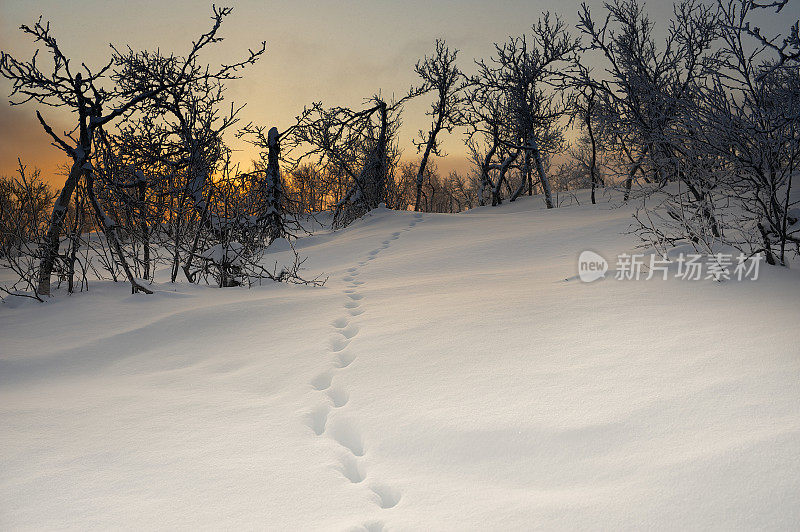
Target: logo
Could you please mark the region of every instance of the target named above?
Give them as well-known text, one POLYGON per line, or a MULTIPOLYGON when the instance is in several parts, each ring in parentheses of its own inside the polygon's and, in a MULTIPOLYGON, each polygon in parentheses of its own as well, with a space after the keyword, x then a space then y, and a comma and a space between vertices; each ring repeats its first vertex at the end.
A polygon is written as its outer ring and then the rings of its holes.
POLYGON ((596 253, 588 250, 582 252, 579 257, 578 266, 578 274, 581 281, 587 283, 592 282, 605 277, 605 274, 608 270, 608 263, 603 257, 596 253))

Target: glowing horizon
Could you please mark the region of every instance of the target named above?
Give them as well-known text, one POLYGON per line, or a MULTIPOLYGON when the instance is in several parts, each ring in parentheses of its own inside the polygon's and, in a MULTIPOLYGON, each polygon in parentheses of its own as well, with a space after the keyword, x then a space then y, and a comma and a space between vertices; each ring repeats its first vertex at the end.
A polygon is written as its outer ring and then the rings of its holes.
MULTIPOLYGON (((579 3, 567 6, 555 0, 509 0, 501 6, 474 0, 451 0, 398 2, 357 0, 325 4, 308 0, 274 3, 271 12, 255 0, 231 2, 235 10, 222 26, 223 41, 202 57, 212 65, 235 60, 266 39, 268 52, 257 64, 244 70, 242 79, 228 83, 227 102, 245 103, 240 120, 285 130, 305 105, 321 100, 327 106, 339 105, 358 108, 365 99, 380 91, 386 98, 403 95, 417 80, 413 68, 416 61, 432 50, 435 38, 445 38, 450 47, 459 49, 459 67, 471 73, 474 59, 491 57, 494 43, 527 32, 543 11, 557 13, 573 28, 579 3)), ((140 49, 160 49, 178 54, 186 53, 191 40, 209 28, 211 4, 182 0, 168 3, 151 1, 132 3, 86 0, 78 10, 73 2, 0 0, 0 48, 20 59, 29 59, 35 49, 30 39, 18 30, 20 24, 32 24, 40 14, 48 21, 65 54, 75 63, 86 62, 90 67, 104 64, 110 56, 108 43, 140 49)), ((14 173, 19 156, 27 166, 40 168, 44 179, 60 188, 62 181, 55 173, 59 164, 69 161, 64 153, 53 146, 34 116, 38 108, 57 131, 73 128, 65 112, 30 102, 21 106, 0 105, 0 176, 14 173)), ((399 140, 403 161, 418 157, 411 142, 418 130, 430 127, 425 113, 431 98, 425 95, 405 105, 399 140)), ((461 131, 440 136, 447 157, 432 159, 442 174, 469 168, 461 131)), ((258 151, 228 134, 226 140, 238 153, 237 160, 247 167, 258 151)), ((666 20, 671 11, 671 1, 647 6, 656 21, 666 20)), ((7 101, 11 84, 0 78, 0 94, 7 101)), ((773 34, 789 29, 766 25, 761 28, 773 34)), ((588 4, 598 10, 603 2, 594 0, 588 4)), ((43 67, 50 57, 38 57, 43 67)))

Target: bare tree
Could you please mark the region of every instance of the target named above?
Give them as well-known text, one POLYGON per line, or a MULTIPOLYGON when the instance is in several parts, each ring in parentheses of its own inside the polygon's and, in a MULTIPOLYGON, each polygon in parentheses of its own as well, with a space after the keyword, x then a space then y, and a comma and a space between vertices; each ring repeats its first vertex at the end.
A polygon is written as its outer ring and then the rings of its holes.
MULTIPOLYGON (((671 171, 677 153, 664 134, 686 114, 691 106, 694 89, 707 77, 713 53, 711 48, 716 35, 717 21, 712 7, 693 0, 685 0, 676 4, 663 47, 658 47, 653 36, 654 24, 637 0, 615 0, 605 5, 607 14, 603 25, 596 24, 587 5, 582 5, 578 27, 588 38, 588 49, 601 51, 606 61, 607 79, 595 80, 592 84, 598 96, 598 119, 604 121, 605 143, 610 149, 622 154, 629 160, 625 184, 625 201, 629 198, 635 176, 648 161, 654 173, 654 181, 664 184, 668 179, 678 177, 671 171)), ((708 205, 710 197, 700 189, 692 191, 696 202, 706 205, 703 210, 713 219, 713 208, 708 205)))
MULTIPOLYGON (((55 146, 64 151, 73 161, 69 174, 54 205, 47 237, 41 246, 37 293, 44 296, 51 295, 50 279, 59 250, 60 236, 73 193, 81 179, 93 185, 86 189, 98 223, 115 249, 134 292, 151 293, 134 278, 122 254, 115 230, 117 224, 104 213, 95 196, 91 158, 97 134, 107 125, 168 89, 180 87, 196 79, 190 66, 194 64, 198 53, 208 45, 221 41, 217 34, 224 17, 231 13, 231 8, 213 8, 213 27, 194 42, 188 55, 182 59, 157 53, 145 56, 131 52, 125 55, 114 49, 109 63, 94 71, 83 63, 77 71, 72 68, 70 59, 65 56, 50 31, 49 23, 43 23, 41 18, 32 26, 22 25, 21 30, 30 36, 52 56, 53 66, 49 72, 42 71, 36 61, 38 53, 29 61, 20 61, 5 52, 0 53, 0 74, 12 82, 12 103, 18 105, 33 101, 46 106, 71 108, 78 120, 72 133, 57 134, 37 110, 37 118, 55 146), (176 77, 169 78, 150 68, 140 69, 145 63, 131 61, 137 57, 149 59, 149 65, 175 65, 176 77)), ((240 65, 232 65, 221 70, 234 72, 240 65)), ((251 53, 251 59, 263 53, 265 44, 260 50, 251 53)))
POLYGON ((36 248, 45 234, 47 226, 47 214, 55 197, 54 192, 42 181, 39 169, 29 172, 27 166, 18 159, 17 177, 0 177, 0 265, 10 269, 17 277, 19 281, 9 286, 0 286, 0 291, 10 294, 19 295, 30 293, 30 297, 40 300, 35 273, 36 248))
MULTIPOLYGON (((541 19, 532 27, 530 40, 525 36, 512 38, 505 44, 495 46, 496 54, 490 62, 478 61, 478 73, 471 78, 472 91, 470 97, 474 103, 469 112, 473 124, 483 122, 483 126, 472 126, 473 131, 481 130, 497 140, 498 146, 485 152, 504 156, 496 167, 500 174, 494 185, 493 204, 500 203, 499 190, 512 163, 523 153, 521 168, 522 179, 511 195, 512 202, 526 189, 529 195, 533 193, 532 163, 543 191, 547 208, 553 207, 550 183, 544 167, 544 156, 562 148, 563 136, 558 123, 567 110, 564 100, 559 98, 552 89, 560 85, 577 61, 578 42, 570 36, 563 21, 545 12, 541 19), (507 125, 493 125, 503 113, 511 121, 507 125)), ((491 156, 483 164, 484 171, 491 168, 491 156)))
POLYGON ((424 177, 430 155, 443 156, 437 137, 442 130, 450 132, 461 123, 461 108, 463 104, 463 93, 462 74, 456 64, 458 50, 450 51, 444 40, 436 39, 434 54, 417 62, 415 71, 423 81, 422 87, 411 92, 416 94, 433 91, 436 97, 427 114, 432 120, 429 132, 419 131, 420 140, 415 142, 418 152, 425 146, 416 175, 416 193, 413 210, 419 211, 424 177))
POLYGON ((368 102, 372 105, 361 111, 354 111, 345 107, 324 108, 321 103, 316 103, 304 111, 291 135, 292 147, 304 146, 306 150, 296 159, 295 164, 310 157, 328 172, 345 175, 348 181, 347 191, 334 207, 334 226, 343 227, 382 203, 386 204, 387 181, 390 169, 397 154, 397 149, 393 144, 400 121, 399 115, 402 103, 414 94, 408 96, 391 105, 376 95, 368 102))

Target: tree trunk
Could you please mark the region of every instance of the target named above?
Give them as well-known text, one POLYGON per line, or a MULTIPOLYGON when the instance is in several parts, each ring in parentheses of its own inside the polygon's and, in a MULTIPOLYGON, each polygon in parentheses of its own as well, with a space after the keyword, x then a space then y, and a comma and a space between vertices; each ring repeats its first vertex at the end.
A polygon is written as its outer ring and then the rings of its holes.
POLYGON ((758 222, 757 226, 761 234, 764 245, 765 256, 767 264, 772 265, 777 265, 772 250, 772 244, 768 234, 764 227, 762 223, 758 222))
POLYGON ((519 150, 506 158, 501 165, 498 180, 493 189, 492 194, 492 207, 502 203, 500 196, 500 189, 502 184, 505 180, 505 176, 512 163, 514 162, 519 154, 519 150))
POLYGON ((283 220, 282 205, 282 184, 280 178, 279 158, 280 154, 279 135, 277 128, 273 127, 268 131, 268 155, 267 178, 267 195, 268 237, 269 243, 285 235, 283 220))
POLYGON ((648 152, 649 146, 646 146, 643 151, 638 160, 629 171, 628 176, 626 180, 625 187, 624 201, 627 202, 629 199, 632 186, 633 179, 636 172, 640 169, 645 157, 648 152))
POLYGON ((596 142, 592 126, 591 115, 593 103, 590 103, 587 108, 586 122, 591 145, 592 153, 590 169, 591 189, 591 200, 592 204, 596 204, 595 192, 597 184, 596 167, 596 142))
POLYGON ((552 195, 549 180, 545 172, 541 158, 541 155, 535 139, 532 134, 529 138, 529 143, 536 167, 544 192, 546 205, 548 209, 554 208, 553 207, 552 195))
POLYGON ((526 150, 524 155, 523 176, 518 187, 511 197, 509 201, 514 202, 524 191, 527 185, 529 196, 532 195, 532 185, 530 161, 530 153, 526 150))
POLYGON ((131 285, 131 289, 134 294, 140 291, 151 295, 153 292, 137 282, 130 269, 121 246, 117 237, 115 227, 108 223, 108 218, 100 207, 94 192, 93 185, 93 181, 87 170, 84 170, 86 178, 86 186, 87 194, 101 228, 107 239, 116 253, 123 270, 131 285))
MULTIPOLYGON (((387 144, 388 114, 386 102, 380 101, 379 106, 381 125, 376 156, 377 158, 377 170, 375 178, 376 180, 375 186, 377 195, 377 203, 386 203, 386 183, 387 163, 386 159, 387 155, 387 144)), ((377 207, 377 204, 371 207, 377 207)))
POLYGON ((430 133, 426 146, 418 171, 416 178, 416 196, 414 210, 419 212, 419 207, 424 174, 430 154, 435 144, 436 137, 441 128, 441 123, 442 117, 440 115, 430 133))
POLYGON ((147 184, 145 180, 140 180, 138 184, 139 208, 140 223, 143 241, 143 275, 147 281, 150 277, 150 258, 149 235, 149 229, 147 223, 147 210, 145 205, 147 184))
POLYGON ((85 156, 76 159, 73 163, 66 181, 54 205, 50 223, 45 240, 41 244, 39 250, 40 260, 37 293, 41 296, 51 296, 50 280, 56 259, 59 253, 60 236, 62 231, 63 225, 73 193, 82 174, 86 160, 85 156))
POLYGON ((481 184, 479 192, 479 206, 485 206, 486 202, 485 197, 487 185, 491 184, 488 175, 492 159, 498 147, 497 139, 495 139, 494 143, 485 156, 481 169, 481 184))

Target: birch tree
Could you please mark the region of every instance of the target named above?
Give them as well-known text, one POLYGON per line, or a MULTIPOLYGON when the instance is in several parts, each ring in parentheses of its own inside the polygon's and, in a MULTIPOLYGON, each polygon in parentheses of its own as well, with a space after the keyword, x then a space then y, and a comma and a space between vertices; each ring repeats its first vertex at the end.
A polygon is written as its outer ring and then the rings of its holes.
POLYGON ((498 192, 506 172, 519 155, 523 154, 521 168, 522 180, 510 198, 514 201, 526 188, 530 196, 533 192, 532 169, 536 170, 548 209, 554 207, 549 179, 545 170, 544 157, 562 148, 563 137, 559 121, 565 116, 567 108, 562 99, 552 90, 564 80, 565 73, 571 70, 576 62, 578 43, 569 33, 563 20, 546 12, 531 29, 531 36, 514 37, 504 44, 495 44, 495 56, 488 62, 482 60, 477 63, 478 73, 471 78, 471 84, 477 87, 490 99, 501 101, 511 121, 506 131, 498 140, 509 152, 499 164, 498 169, 501 175, 495 185, 493 204, 499 199, 498 192))
MULTIPOLYGON (((190 67, 202 49, 221 40, 218 32, 224 18, 231 13, 231 9, 213 7, 212 28, 196 40, 185 57, 165 56, 158 52, 146 56, 153 65, 174 65, 178 76, 168 77, 150 68, 142 70, 143 63, 132 63, 131 59, 138 56, 131 51, 125 55, 114 48, 109 62, 94 70, 82 62, 78 68, 63 53, 49 26, 40 18, 33 26, 22 25, 20 29, 34 40, 52 58, 52 68, 43 71, 37 62, 38 50, 30 61, 20 61, 4 51, 0 53, 0 74, 12 82, 12 104, 17 105, 34 102, 44 106, 69 108, 76 118, 75 129, 69 133, 56 133, 38 109, 35 115, 55 146, 65 152, 72 161, 68 176, 54 204, 47 234, 40 247, 40 260, 36 293, 44 297, 51 294, 51 275, 57 257, 65 219, 73 194, 80 181, 85 179, 87 193, 98 224, 116 251, 134 292, 151 292, 134 278, 123 257, 116 233, 116 222, 105 214, 94 193, 94 179, 91 163, 93 148, 98 132, 122 116, 167 90, 183 86, 196 79, 190 67)), ((261 50, 250 54, 257 56, 265 50, 263 42, 261 50)), ((231 66, 230 71, 236 70, 237 66, 231 66)))
POLYGON ((463 75, 456 65, 458 50, 450 51, 444 40, 436 39, 435 50, 432 56, 424 58, 416 64, 415 71, 424 83, 415 93, 435 92, 435 99, 426 113, 432 121, 428 132, 419 131, 419 140, 414 142, 418 151, 424 150, 416 175, 416 191, 414 205, 414 210, 419 212, 424 178, 430 155, 443 156, 437 136, 443 131, 452 132, 453 128, 460 125, 461 109, 463 102, 462 80, 463 75))

